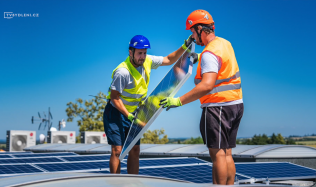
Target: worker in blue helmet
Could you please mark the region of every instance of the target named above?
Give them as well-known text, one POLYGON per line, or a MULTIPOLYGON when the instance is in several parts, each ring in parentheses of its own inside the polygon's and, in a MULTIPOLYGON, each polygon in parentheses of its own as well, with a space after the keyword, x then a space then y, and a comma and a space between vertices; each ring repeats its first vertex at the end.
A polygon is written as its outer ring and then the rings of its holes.
MULTIPOLYGON (((129 47, 129 56, 113 70, 112 79, 107 96, 108 101, 104 111, 103 119, 105 132, 107 136, 108 142, 111 146, 110 169, 110 173, 120 173, 120 164, 119 157, 128 132, 135 117, 135 111, 138 107, 145 99, 147 95, 149 81, 150 81, 151 70, 163 66, 171 65, 177 61, 183 53, 184 51, 191 43, 193 41, 191 37, 187 40, 185 40, 185 44, 181 47, 167 56, 159 56, 147 55, 147 49, 150 49, 150 42, 145 36, 137 35, 130 40, 129 47)), ((127 161, 127 170, 128 174, 138 174, 139 170, 140 141, 139 140, 129 153, 127 161)))

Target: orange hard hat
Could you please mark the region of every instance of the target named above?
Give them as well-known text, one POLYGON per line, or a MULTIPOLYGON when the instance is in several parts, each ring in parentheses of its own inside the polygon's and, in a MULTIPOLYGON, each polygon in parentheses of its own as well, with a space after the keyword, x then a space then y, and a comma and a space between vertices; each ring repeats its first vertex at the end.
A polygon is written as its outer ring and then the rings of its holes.
POLYGON ((189 15, 186 21, 186 30, 190 30, 191 27, 197 24, 210 24, 214 23, 214 21, 212 17, 207 11, 203 10, 195 10, 189 15))

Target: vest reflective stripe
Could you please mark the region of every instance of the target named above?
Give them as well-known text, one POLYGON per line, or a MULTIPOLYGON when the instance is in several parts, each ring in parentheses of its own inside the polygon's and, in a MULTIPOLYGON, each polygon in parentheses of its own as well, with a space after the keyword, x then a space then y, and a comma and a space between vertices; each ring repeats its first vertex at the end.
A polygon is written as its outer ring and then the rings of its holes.
POLYGON ((139 101, 134 102, 130 102, 121 97, 120 97, 124 105, 134 106, 138 106, 139 102, 139 101))
POLYGON ((225 85, 217 87, 214 87, 211 92, 207 93, 209 94, 212 94, 220 92, 232 90, 239 89, 241 88, 241 84, 232 84, 230 85, 225 85))
MULTIPOLYGON (((240 73, 239 70, 236 74, 231 77, 226 79, 216 80, 215 85, 217 85, 224 82, 228 82, 233 79, 239 78, 240 77, 240 73)), ((194 83, 197 84, 199 84, 201 81, 201 79, 194 79, 194 83)))
POLYGON ((144 95, 142 94, 131 94, 123 90, 122 94, 120 95, 124 95, 123 96, 137 99, 142 97, 144 95))
POLYGON ((236 74, 231 77, 226 79, 216 80, 215 86, 216 85, 217 85, 224 82, 228 82, 233 79, 239 78, 240 77, 240 73, 239 70, 236 74))
MULTIPOLYGON (((204 52, 209 52, 216 56, 218 60, 222 64, 220 69, 218 72, 216 81, 213 90, 206 95, 200 98, 201 104, 212 103, 217 103, 233 101, 237 100, 242 99, 241 79, 239 70, 234 51, 230 43, 226 40, 222 38, 217 37, 207 45, 201 54, 202 56, 204 52)), ((197 73, 194 81, 196 85, 200 83, 202 79, 201 70, 201 59, 200 57, 197 69, 197 73)))
MULTIPOLYGON (((131 63, 129 57, 127 57, 127 59, 114 69, 112 75, 112 80, 113 78, 114 72, 119 68, 126 68, 134 79, 134 83, 133 87, 129 87, 124 89, 120 96, 121 99, 126 109, 131 113, 135 111, 139 105, 140 102, 145 100, 147 95, 149 80, 150 82, 150 75, 151 71, 152 59, 148 57, 147 56, 143 65, 147 79, 147 83, 141 74, 138 71, 131 63)), ((109 88, 107 99, 111 99, 111 88, 109 88)))

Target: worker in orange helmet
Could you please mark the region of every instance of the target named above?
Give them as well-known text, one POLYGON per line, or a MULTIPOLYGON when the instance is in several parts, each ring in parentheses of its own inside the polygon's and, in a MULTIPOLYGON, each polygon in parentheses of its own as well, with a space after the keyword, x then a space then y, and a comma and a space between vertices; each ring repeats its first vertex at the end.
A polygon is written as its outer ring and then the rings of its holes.
POLYGON ((239 69, 231 43, 225 39, 215 36, 215 28, 212 16, 206 10, 196 10, 190 14, 186 21, 186 30, 191 30, 192 36, 196 41, 197 44, 205 47, 200 56, 197 69, 197 73, 194 80, 196 87, 184 95, 178 98, 168 97, 160 101, 160 105, 168 109, 181 106, 199 99, 203 110, 200 122, 200 131, 204 142, 207 146, 213 163, 213 170, 212 174, 214 184, 233 185, 236 171, 235 165, 232 156, 232 148, 236 147, 236 140, 238 128, 243 114, 243 103, 240 74, 239 69))

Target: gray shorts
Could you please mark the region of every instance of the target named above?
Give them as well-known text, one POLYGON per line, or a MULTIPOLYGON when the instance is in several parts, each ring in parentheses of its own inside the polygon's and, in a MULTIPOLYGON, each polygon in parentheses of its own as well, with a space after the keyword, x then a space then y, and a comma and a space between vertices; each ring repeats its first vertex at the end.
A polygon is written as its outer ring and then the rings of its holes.
POLYGON ((237 134, 240 122, 243 115, 243 109, 244 111, 243 103, 240 104, 224 106, 208 107, 204 107, 203 110, 200 123, 200 130, 204 143, 209 148, 225 149, 232 148, 236 147, 236 142, 237 134))

